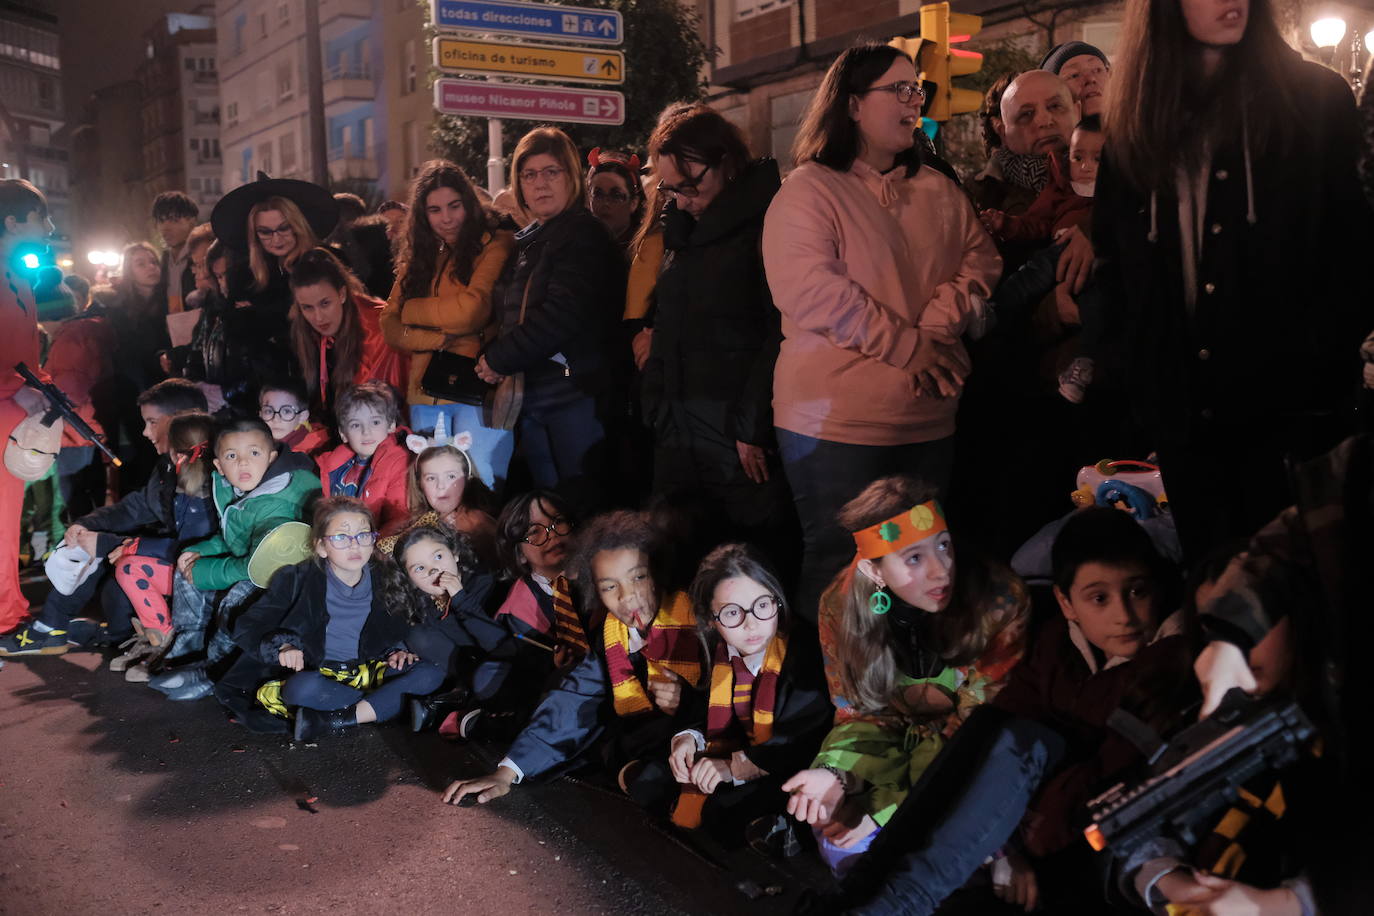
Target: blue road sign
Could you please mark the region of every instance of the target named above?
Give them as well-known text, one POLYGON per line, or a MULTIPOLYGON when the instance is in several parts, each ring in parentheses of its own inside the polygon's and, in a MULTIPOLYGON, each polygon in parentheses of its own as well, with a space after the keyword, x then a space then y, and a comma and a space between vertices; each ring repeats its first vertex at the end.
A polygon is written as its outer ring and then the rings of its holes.
POLYGON ((533 38, 544 38, 602 44, 620 44, 623 40, 623 21, 620 12, 544 3, 529 3, 516 0, 431 0, 432 21, 438 29, 533 38))

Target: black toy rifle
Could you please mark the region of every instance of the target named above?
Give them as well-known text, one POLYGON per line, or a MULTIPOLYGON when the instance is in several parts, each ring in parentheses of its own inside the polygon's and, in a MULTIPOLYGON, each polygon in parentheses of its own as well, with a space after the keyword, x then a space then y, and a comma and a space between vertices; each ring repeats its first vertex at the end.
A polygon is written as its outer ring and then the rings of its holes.
POLYGON ((1237 689, 1231 690, 1213 715, 1190 726, 1152 756, 1151 775, 1133 786, 1121 783, 1089 802, 1092 822, 1083 833, 1094 850, 1108 850, 1114 858, 1125 859, 1145 844, 1162 837, 1177 839, 1185 848, 1192 848, 1212 828, 1221 812, 1236 801, 1241 787, 1262 773, 1280 770, 1299 760, 1316 731, 1297 704, 1290 700, 1256 701, 1237 689))
POLYGON ((21 362, 15 366, 15 370, 24 380, 27 385, 42 394, 48 401, 49 407, 41 422, 46 426, 51 426, 54 420, 61 417, 82 437, 91 441, 117 467, 122 466, 122 462, 104 442, 102 438, 79 416, 75 407, 63 391, 55 385, 38 378, 25 363, 21 362))

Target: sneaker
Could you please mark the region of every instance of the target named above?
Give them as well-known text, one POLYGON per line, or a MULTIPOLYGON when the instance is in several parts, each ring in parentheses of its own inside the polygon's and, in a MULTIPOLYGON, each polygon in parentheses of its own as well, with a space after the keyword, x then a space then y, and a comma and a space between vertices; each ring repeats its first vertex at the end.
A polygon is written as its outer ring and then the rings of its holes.
POLYGON ((213 686, 210 680, 202 668, 193 666, 179 669, 175 671, 151 676, 147 682, 149 686, 163 693, 171 700, 195 700, 207 696, 212 692, 213 686))
POLYGON ((1060 376, 1058 390, 1062 397, 1074 404, 1081 404, 1085 397, 1087 388, 1093 381, 1093 360, 1081 357, 1073 360, 1060 376))
POLYGON ((106 623, 88 618, 72 618, 67 625, 67 636, 69 647, 74 650, 81 649, 95 651, 111 645, 106 623))
POLYGON ((140 661, 129 666, 125 671, 125 681, 132 683, 148 683, 151 677, 147 661, 140 661))
POLYGON ((0 638, 0 656, 57 655, 65 654, 69 649, 67 629, 53 629, 45 633, 40 632, 32 626, 28 626, 0 638))
POLYGON ((111 660, 109 669, 114 672, 124 672, 132 665, 147 657, 152 655, 155 650, 142 634, 137 634, 120 644, 118 648, 125 651, 111 660))

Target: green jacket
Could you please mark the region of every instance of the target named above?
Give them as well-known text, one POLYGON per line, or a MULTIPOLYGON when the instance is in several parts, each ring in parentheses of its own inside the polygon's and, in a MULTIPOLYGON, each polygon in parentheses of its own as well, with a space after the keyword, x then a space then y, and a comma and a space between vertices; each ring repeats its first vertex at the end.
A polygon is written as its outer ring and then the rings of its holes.
POLYGON ((268 470, 259 486, 246 494, 239 493, 218 471, 213 474, 213 497, 220 523, 220 533, 187 548, 201 555, 193 567, 192 580, 197 588, 211 590, 227 589, 248 577, 249 559, 258 543, 269 533, 284 522, 303 520, 308 502, 321 491, 321 482, 314 472, 314 465, 309 457, 284 448, 268 470))

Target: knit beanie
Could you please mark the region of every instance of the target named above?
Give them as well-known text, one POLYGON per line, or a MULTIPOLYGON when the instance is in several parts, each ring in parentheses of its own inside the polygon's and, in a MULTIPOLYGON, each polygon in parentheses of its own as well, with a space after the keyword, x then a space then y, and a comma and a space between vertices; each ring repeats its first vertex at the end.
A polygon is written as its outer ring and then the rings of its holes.
POLYGON ((1058 74, 1063 65, 1072 58, 1083 55, 1090 55, 1098 58, 1109 68, 1110 63, 1104 53, 1097 47, 1082 41, 1069 41, 1058 45, 1050 50, 1041 62, 1040 68, 1058 74))

